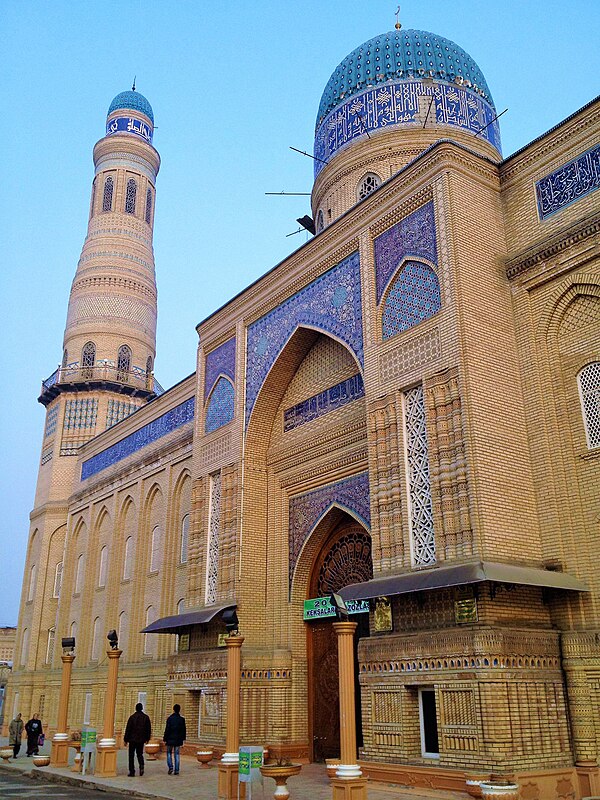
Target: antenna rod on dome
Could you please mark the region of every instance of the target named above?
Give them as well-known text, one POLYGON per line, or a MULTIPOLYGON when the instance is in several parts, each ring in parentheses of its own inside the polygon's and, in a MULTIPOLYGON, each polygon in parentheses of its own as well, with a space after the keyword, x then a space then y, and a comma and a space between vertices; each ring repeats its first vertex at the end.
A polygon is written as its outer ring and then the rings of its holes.
POLYGON ((400 9, 400 5, 398 5, 396 12, 396 18, 395 29, 400 30, 402 26, 399 20, 400 9))
POLYGON ((477 136, 481 133, 495 121, 501 116, 508 111, 508 106, 506 109, 499 114, 498 114, 484 126, 479 129, 475 134, 475 136, 477 136))
POLYGON ((324 164, 327 164, 328 162, 322 159, 308 153, 300 150, 291 146, 289 146, 292 150, 299 153, 309 157, 324 164))
POLYGON ((434 99, 434 95, 432 95, 425 120, 423 124, 423 129, 425 128, 428 120, 431 109, 434 99))
POLYGON ((274 195, 279 196, 283 195, 288 196, 310 196, 310 193, 300 192, 290 192, 282 191, 280 192, 265 192, 265 195, 274 195))
POLYGON ((371 138, 369 133, 364 122, 362 115, 358 112, 356 112, 356 114, 360 122, 364 132, 367 136, 369 140, 371 138))
POLYGON ((132 86, 132 91, 136 92, 136 76, 134 76, 134 78, 132 86))

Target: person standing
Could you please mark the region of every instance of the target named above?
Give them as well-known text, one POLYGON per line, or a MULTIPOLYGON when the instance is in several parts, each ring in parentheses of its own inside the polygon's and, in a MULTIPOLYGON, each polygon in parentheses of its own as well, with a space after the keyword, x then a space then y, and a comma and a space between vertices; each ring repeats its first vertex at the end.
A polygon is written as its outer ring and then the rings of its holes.
POLYGON ((124 737, 124 743, 128 745, 129 751, 129 777, 135 777, 135 769, 134 756, 137 755, 140 776, 144 775, 144 761, 143 752, 144 744, 150 740, 151 736, 151 724, 149 716, 143 712, 143 704, 137 703, 135 707, 135 713, 130 716, 127 722, 124 737))
POLYGON ((16 759, 20 750, 22 737, 24 726, 21 713, 18 713, 14 719, 9 723, 9 746, 13 746, 13 757, 16 759))
POLYGON ((41 736, 43 736, 43 728, 38 714, 33 714, 32 718, 24 725, 27 736, 27 757, 38 754, 39 750, 39 741, 41 736))
POLYGON ((186 729, 185 718, 180 715, 180 705, 176 703, 173 707, 173 712, 167 719, 163 739, 167 746, 167 757, 168 775, 174 774, 178 776, 180 767, 180 748, 183 744, 186 738, 186 729))

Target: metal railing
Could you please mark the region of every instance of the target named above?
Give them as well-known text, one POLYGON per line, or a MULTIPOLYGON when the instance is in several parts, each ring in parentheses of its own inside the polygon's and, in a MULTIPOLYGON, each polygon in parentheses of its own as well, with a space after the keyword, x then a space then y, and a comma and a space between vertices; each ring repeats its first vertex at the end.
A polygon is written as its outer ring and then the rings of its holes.
POLYGON ((154 377, 153 373, 147 373, 141 370, 123 370, 113 365, 103 364, 83 367, 78 364, 72 364, 59 368, 46 379, 42 381, 42 394, 57 384, 66 384, 93 381, 105 381, 127 385, 153 392, 154 394, 159 395, 165 391, 154 377))

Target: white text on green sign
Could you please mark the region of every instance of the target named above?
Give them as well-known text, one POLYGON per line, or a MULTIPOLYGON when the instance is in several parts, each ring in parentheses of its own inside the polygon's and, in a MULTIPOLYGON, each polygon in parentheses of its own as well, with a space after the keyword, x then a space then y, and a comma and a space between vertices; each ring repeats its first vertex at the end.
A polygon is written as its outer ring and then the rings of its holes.
MULTIPOLYGON (((304 601, 304 609, 303 618, 305 621, 320 618, 336 616, 336 611, 327 596, 322 598, 315 598, 304 601)), ((347 600, 346 605, 349 614, 365 613, 369 611, 369 604, 367 600, 347 600)))

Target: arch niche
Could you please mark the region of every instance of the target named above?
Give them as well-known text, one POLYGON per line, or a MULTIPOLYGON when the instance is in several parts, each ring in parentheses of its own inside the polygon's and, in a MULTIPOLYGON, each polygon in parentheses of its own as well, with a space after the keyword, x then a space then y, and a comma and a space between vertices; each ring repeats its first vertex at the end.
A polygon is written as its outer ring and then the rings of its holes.
MULTIPOLYGON (((298 326, 282 349, 258 392, 246 432, 243 511, 242 574, 239 601, 241 621, 246 601, 257 612, 257 604, 264 597, 263 619, 267 620, 259 646, 272 648, 275 659, 286 652, 292 676, 286 706, 295 710, 285 718, 289 728, 281 738, 314 760, 339 755, 339 717, 337 691, 337 645, 330 620, 311 623, 303 622, 303 602, 321 591, 337 591, 345 585, 372 577, 371 544, 367 524, 351 509, 334 500, 324 508, 318 518, 307 522, 301 533, 302 546, 290 529, 291 498, 324 489, 367 472, 366 405, 363 395, 300 424, 286 425, 286 411, 361 373, 360 366, 346 345, 323 331, 298 326), (265 587, 259 599, 256 595, 256 586, 265 587), (354 567, 348 570, 348 552, 354 567), (332 712, 318 715, 317 710, 332 712)), ((354 617, 368 636, 368 614, 354 617)), ((275 708, 269 713, 268 726, 277 721, 275 708)))

